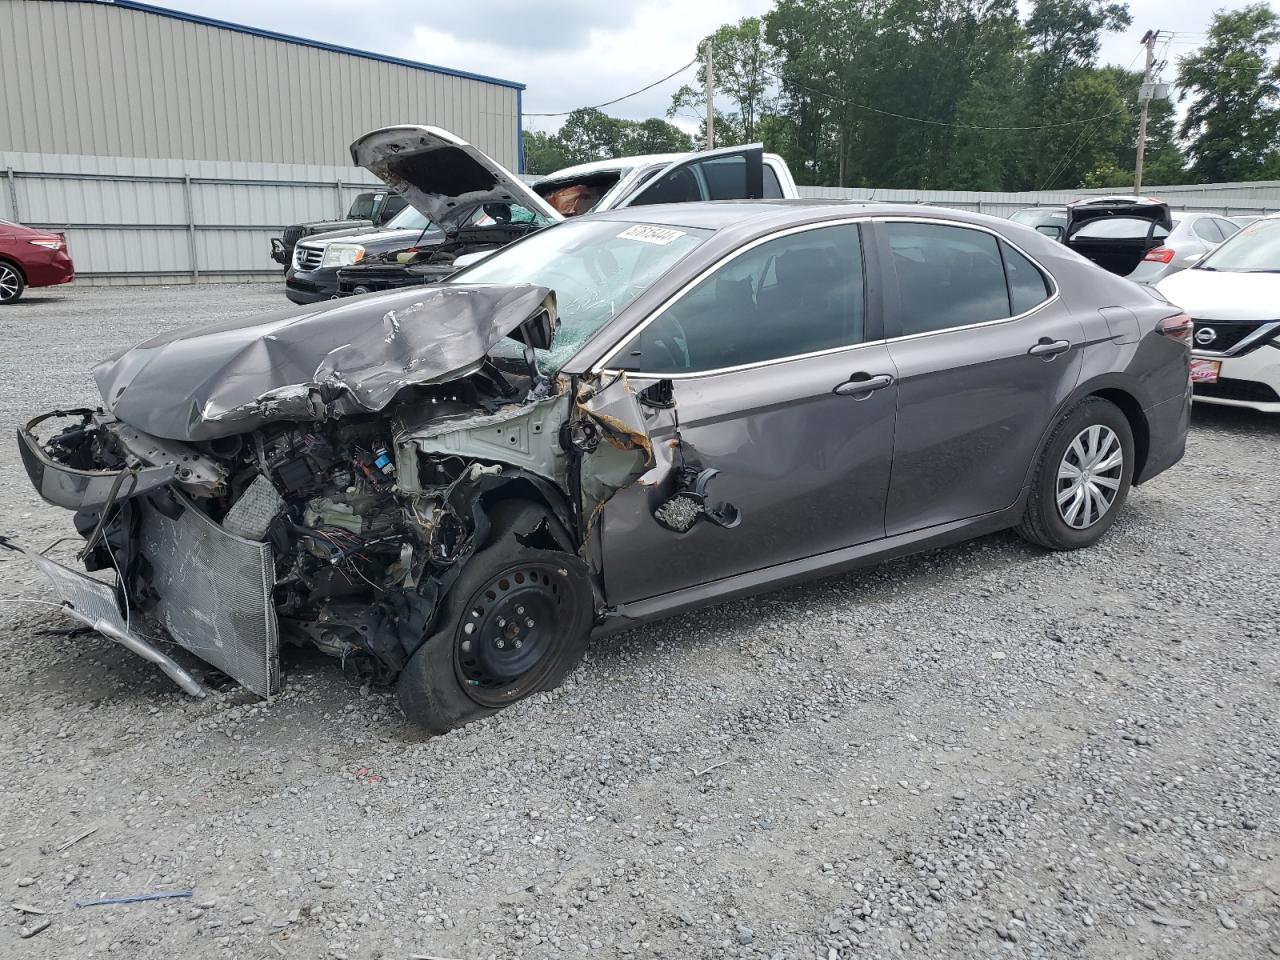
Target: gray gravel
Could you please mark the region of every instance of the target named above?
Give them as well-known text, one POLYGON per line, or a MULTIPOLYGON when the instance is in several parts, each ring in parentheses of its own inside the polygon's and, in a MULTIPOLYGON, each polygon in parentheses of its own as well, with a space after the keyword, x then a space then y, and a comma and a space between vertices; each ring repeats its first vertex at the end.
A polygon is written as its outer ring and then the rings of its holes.
MULTIPOLYGON (((4 603, 0 666, 0 887, 35 914, 2 906, 0 955, 18 957, 563 957, 800 958, 945 957, 1250 958, 1280 955, 1280 746, 1276 704, 1280 701, 1280 417, 1198 409, 1185 464, 1133 494, 1123 517, 1100 547, 1074 554, 1047 555, 1006 534, 716 608, 597 643, 565 686, 449 735, 429 740, 405 725, 388 691, 358 687, 321 655, 288 654, 288 691, 266 705, 230 688, 198 703, 183 696, 150 667, 102 638, 54 633, 69 624, 47 606, 4 603), (193 888, 192 899, 75 909, 78 899, 193 888)), ((86 374, 92 360, 170 324, 278 307, 279 287, 67 288, 1 311, 0 434, 30 411, 95 399, 86 374)), ((36 499, 7 440, 0 450, 0 530, 42 545, 69 531, 68 516, 36 499)), ((0 597, 50 597, 27 566, 1 562, 0 597)))

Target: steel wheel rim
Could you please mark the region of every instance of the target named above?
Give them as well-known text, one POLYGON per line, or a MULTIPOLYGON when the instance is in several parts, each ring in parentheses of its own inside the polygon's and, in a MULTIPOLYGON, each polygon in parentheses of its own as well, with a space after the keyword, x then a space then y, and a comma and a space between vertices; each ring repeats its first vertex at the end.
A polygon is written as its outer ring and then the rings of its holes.
POLYGON ((1111 510, 1119 493, 1124 469, 1123 447, 1115 431, 1101 424, 1094 424, 1079 432, 1067 447, 1059 464, 1055 489, 1057 509, 1062 520, 1072 529, 1083 530, 1096 524, 1111 510))
POLYGON ((454 659, 457 675, 467 695, 483 705, 501 706, 536 689, 564 646, 563 606, 567 599, 555 564, 528 563, 500 572, 474 593, 455 634, 454 659))
POLYGON ((11 268, 4 265, 0 265, 0 302, 7 301, 16 297, 19 287, 19 279, 17 273, 11 268))

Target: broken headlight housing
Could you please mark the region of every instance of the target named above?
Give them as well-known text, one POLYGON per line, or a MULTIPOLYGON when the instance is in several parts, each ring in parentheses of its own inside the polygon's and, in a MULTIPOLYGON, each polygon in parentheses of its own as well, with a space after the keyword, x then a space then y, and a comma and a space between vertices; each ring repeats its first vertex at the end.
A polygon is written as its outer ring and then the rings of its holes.
POLYGON ((343 243, 332 243, 327 245, 324 251, 320 265, 321 268, 351 266, 361 261, 365 254, 365 249, 362 245, 343 243))

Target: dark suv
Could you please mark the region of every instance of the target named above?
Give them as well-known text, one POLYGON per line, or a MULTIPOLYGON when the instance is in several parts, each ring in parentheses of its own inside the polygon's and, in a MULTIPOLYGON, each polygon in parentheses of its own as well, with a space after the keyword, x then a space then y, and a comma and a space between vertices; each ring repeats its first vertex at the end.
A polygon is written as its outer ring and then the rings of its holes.
POLYGON ((393 192, 385 190, 362 192, 354 199, 345 219, 307 222, 286 227, 282 238, 271 238, 271 258, 287 269, 292 259, 294 247, 300 239, 317 234, 346 230, 358 230, 382 227, 406 207, 404 198, 393 192))

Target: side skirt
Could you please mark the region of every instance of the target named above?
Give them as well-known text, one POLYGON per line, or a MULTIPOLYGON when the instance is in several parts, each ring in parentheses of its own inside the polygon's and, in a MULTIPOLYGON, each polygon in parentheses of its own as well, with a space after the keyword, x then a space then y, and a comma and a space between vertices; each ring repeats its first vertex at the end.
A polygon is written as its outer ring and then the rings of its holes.
POLYGON ((964 541, 1012 527, 1021 519, 1030 488, 1025 487, 1014 504, 999 511, 931 527, 753 571, 613 607, 593 631, 593 636, 601 637, 708 605, 768 591, 964 541))

